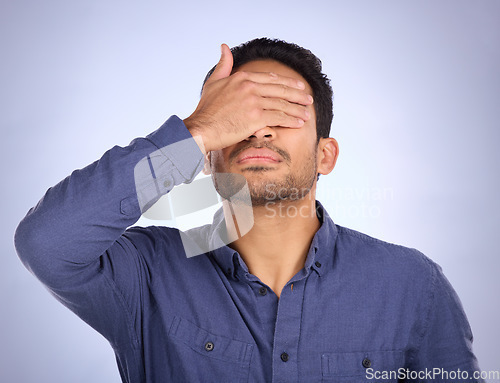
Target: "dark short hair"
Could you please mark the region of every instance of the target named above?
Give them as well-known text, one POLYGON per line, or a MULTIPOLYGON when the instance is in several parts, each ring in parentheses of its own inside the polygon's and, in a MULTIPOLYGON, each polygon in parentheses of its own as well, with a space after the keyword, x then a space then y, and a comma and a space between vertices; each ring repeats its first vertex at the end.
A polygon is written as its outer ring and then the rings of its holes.
MULTIPOLYGON (((317 139, 329 137, 330 129, 333 117, 333 92, 329 80, 326 75, 322 73, 322 63, 320 59, 314 55, 311 51, 292 43, 289 43, 279 39, 257 38, 230 49, 233 55, 233 70, 234 70, 246 63, 257 60, 268 59, 277 61, 291 68, 301 75, 308 83, 312 89, 316 116, 316 121, 317 139)), ((204 78, 203 86, 215 69, 215 65, 204 78)))

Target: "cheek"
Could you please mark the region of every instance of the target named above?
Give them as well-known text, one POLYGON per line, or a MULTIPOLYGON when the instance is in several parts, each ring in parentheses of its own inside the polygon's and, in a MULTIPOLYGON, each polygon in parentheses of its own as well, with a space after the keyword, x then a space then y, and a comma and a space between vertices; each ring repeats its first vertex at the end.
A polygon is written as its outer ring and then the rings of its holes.
POLYGON ((293 149, 295 153, 302 154, 309 152, 309 155, 312 147, 316 150, 317 135, 316 130, 316 123, 309 123, 309 120, 303 127, 294 131, 296 135, 293 139, 293 142, 289 142, 289 147, 293 149))

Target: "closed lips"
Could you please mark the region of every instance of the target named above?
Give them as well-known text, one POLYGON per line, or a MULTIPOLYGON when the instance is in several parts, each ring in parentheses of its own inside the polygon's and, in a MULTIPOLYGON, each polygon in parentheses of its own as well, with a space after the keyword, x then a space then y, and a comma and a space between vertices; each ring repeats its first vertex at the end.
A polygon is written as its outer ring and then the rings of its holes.
POLYGON ((269 149, 265 148, 256 149, 251 147, 250 149, 244 150, 237 158, 237 163, 240 163, 250 161, 273 162, 277 163, 282 161, 281 160, 278 155, 273 151, 269 149))

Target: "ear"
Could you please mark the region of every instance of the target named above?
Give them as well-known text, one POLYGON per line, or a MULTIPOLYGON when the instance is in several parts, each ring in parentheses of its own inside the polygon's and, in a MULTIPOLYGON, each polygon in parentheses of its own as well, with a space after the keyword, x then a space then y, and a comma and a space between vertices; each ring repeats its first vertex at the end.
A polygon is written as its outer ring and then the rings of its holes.
POLYGON ((204 167, 202 171, 204 175, 209 175, 211 174, 210 161, 210 156, 211 152, 207 152, 209 153, 205 154, 204 161, 204 167))
POLYGON ((318 162, 317 165, 318 169, 318 173, 325 175, 330 173, 334 168, 338 157, 339 151, 338 142, 333 138, 330 137, 326 138, 320 138, 318 145, 317 154, 317 158, 318 162))

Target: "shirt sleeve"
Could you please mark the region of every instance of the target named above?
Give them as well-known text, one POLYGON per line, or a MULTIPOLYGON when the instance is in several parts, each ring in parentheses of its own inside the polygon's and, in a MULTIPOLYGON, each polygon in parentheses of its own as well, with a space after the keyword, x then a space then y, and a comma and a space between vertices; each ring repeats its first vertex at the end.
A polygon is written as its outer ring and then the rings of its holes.
POLYGON ((471 329, 461 303, 455 291, 443 273, 440 266, 433 264, 433 274, 431 289, 431 302, 424 325, 424 333, 422 337, 420 346, 417 352, 413 370, 419 374, 419 381, 426 382, 485 382, 480 377, 480 371, 477 360, 473 352, 472 346, 473 338, 471 329))
POLYGON ((142 212, 150 206, 162 195, 167 193, 176 185, 192 181, 203 167, 203 154, 181 120, 173 115, 157 130, 144 138, 137 138, 125 147, 116 146, 109 150, 97 161, 75 172, 47 191, 43 198, 29 211, 16 230, 15 244, 19 257, 25 265, 59 300, 106 337, 113 345, 134 340, 134 309, 129 303, 138 299, 140 287, 148 273, 148 261, 141 255, 153 251, 155 237, 150 230, 126 229, 138 220, 142 212))

